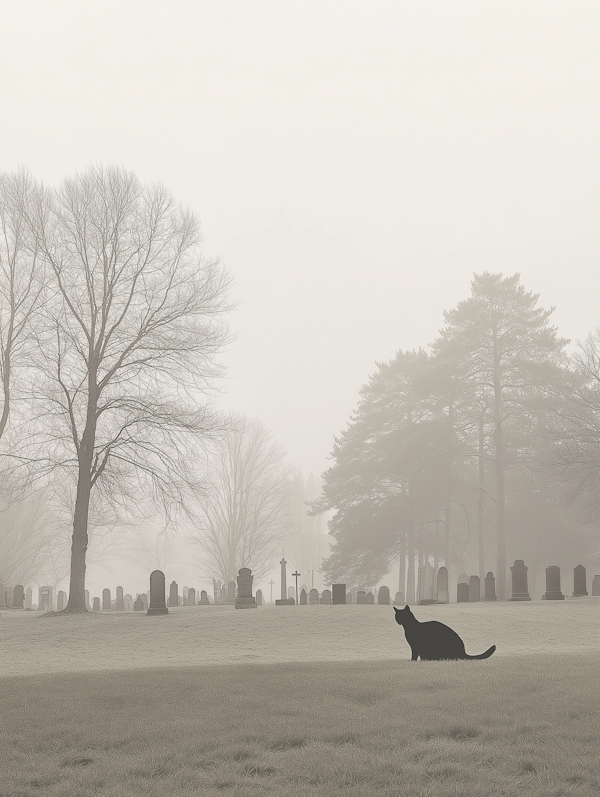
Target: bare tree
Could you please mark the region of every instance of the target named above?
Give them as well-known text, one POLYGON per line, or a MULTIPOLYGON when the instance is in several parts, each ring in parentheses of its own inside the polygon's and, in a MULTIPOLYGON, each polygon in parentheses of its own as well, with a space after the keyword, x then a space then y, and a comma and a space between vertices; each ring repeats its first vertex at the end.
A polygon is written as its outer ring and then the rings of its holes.
POLYGON ((43 410, 44 436, 37 427, 29 443, 37 447, 43 441, 48 448, 48 466, 71 469, 76 481, 72 536, 68 612, 85 612, 85 573, 91 495, 101 493, 112 506, 120 502, 130 510, 140 494, 150 494, 168 512, 183 506, 187 490, 197 479, 190 459, 195 445, 214 430, 217 418, 204 399, 220 369, 215 358, 228 336, 222 316, 229 307, 226 296, 228 277, 217 261, 204 260, 199 251, 200 238, 198 221, 192 213, 178 206, 163 185, 142 185, 136 176, 119 168, 90 167, 86 172, 66 179, 57 190, 39 189, 35 211, 28 216, 38 249, 48 267, 55 298, 45 306, 43 356, 40 360, 36 397, 43 410))
POLYGON ((0 173, 0 377, 1 385, 0 440, 4 436, 9 418, 15 367, 27 367, 27 354, 31 351, 32 337, 32 322, 41 303, 44 288, 43 269, 35 245, 32 241, 24 212, 35 190, 35 183, 26 171, 22 170, 15 174, 0 173))
POLYGON ((294 470, 284 462, 285 452, 262 423, 242 415, 238 415, 231 418, 231 429, 217 446, 210 460, 210 475, 207 495, 203 497, 198 532, 191 535, 208 556, 207 565, 210 573, 225 582, 234 580, 240 567, 249 567, 257 579, 267 572, 282 543, 294 530, 295 519, 293 515, 294 470))

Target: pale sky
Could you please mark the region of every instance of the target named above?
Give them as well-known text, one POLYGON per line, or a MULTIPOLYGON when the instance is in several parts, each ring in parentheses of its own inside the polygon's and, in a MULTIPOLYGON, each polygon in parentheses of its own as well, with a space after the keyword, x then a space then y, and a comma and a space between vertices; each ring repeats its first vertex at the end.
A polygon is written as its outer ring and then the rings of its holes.
POLYGON ((0 169, 11 170, 22 164, 49 183, 95 162, 121 164, 148 181, 159 180, 200 215, 207 255, 220 255, 235 279, 233 294, 239 305, 230 322, 239 334, 226 356, 230 370, 222 405, 260 418, 287 448, 291 463, 319 475, 326 467, 333 439, 343 429, 376 362, 391 358, 397 350, 429 345, 443 324, 442 312, 468 296, 473 271, 521 272, 524 287, 541 294, 541 304, 557 307, 554 319, 563 335, 577 340, 600 324, 600 183, 600 6, 599 2, 503 0, 376 1, 152 0, 0 0, 0 169))

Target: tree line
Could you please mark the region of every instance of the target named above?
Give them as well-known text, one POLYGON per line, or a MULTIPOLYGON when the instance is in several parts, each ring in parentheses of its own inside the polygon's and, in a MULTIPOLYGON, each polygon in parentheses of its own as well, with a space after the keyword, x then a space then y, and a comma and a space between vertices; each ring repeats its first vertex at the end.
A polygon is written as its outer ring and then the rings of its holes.
POLYGON ((453 577, 473 566, 482 581, 488 569, 495 571, 499 599, 507 596, 507 555, 527 559, 533 571, 566 555, 597 558, 600 551, 598 482, 600 475, 600 335, 592 334, 572 355, 567 355, 567 343, 550 323, 551 310, 540 308, 538 295, 525 291, 518 276, 484 273, 473 276, 470 296, 444 315, 445 324, 429 351, 399 351, 392 361, 380 363, 360 392, 359 403, 345 430, 334 441, 331 466, 323 475, 323 493, 312 505, 313 513, 334 512, 328 526, 335 542, 324 566, 326 580, 372 587, 398 563, 400 588, 414 600, 416 567, 431 559, 435 567, 444 563, 453 577))

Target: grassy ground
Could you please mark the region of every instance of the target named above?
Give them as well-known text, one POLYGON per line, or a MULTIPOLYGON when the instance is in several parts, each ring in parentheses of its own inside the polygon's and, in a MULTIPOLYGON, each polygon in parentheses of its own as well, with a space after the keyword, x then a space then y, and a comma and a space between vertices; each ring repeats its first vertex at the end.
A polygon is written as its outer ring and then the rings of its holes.
POLYGON ((401 630, 381 607, 330 607, 313 607, 313 661, 292 662, 278 659, 290 648, 305 650, 304 621, 310 615, 285 609, 203 615, 181 609, 162 619, 136 615, 40 618, 2 614, 2 654, 14 673, 15 646, 31 641, 20 653, 26 672, 29 658, 35 657, 34 674, 0 679, 0 797, 134 797, 183 796, 380 797, 550 797, 600 795, 600 660, 597 643, 599 602, 588 600, 535 605, 498 604, 494 606, 415 607, 416 616, 431 615, 451 624, 468 641, 467 650, 478 653, 493 642, 500 647, 491 659, 480 662, 412 662, 401 630), (183 648, 198 644, 202 666, 185 666, 151 657, 152 641, 162 655, 164 641, 178 639, 190 621, 205 629, 213 665, 201 657, 202 638, 188 631, 183 648), (260 629, 271 628, 271 663, 230 663, 230 637, 238 625, 245 634, 249 623, 260 640, 240 642, 241 651, 265 651, 260 629), (544 629, 560 640, 585 640, 576 652, 551 653, 552 645, 541 638, 544 629), (363 630, 372 645, 371 660, 343 661, 347 648, 364 654, 358 632, 363 630), (69 663, 69 653, 99 639, 103 655, 85 661, 80 653, 69 663), (221 654, 207 630, 214 621, 221 630, 221 654), (129 639, 128 666, 115 668, 129 639), (394 656, 385 657, 389 636, 393 641, 394 656), (505 652, 510 627, 514 654, 505 652), (48 659, 54 671, 43 674, 48 659), (318 660, 327 654, 339 661, 318 660))

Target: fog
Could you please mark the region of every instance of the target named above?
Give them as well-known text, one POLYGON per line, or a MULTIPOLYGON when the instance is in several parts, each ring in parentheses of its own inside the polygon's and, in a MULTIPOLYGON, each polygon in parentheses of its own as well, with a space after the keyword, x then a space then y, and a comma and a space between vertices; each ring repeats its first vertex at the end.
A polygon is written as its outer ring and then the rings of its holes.
POLYGON ((376 2, 210 2, 135 0, 91 4, 62 0, 43 4, 23 0, 0 8, 0 169, 13 170, 22 164, 50 184, 93 163, 120 164, 147 182, 161 181, 200 216, 206 255, 219 255, 233 276, 237 308, 229 319, 236 336, 224 355, 229 375, 221 384, 220 406, 261 419, 286 448, 291 464, 318 475, 327 467, 334 435, 343 429, 376 362, 392 358, 397 350, 429 345, 443 324, 443 312, 468 296, 473 272, 520 273, 524 288, 540 294, 541 305, 556 308, 553 319, 562 335, 576 341, 600 325, 599 290, 600 153, 597 142, 600 119, 600 9, 596 2, 376 2))

